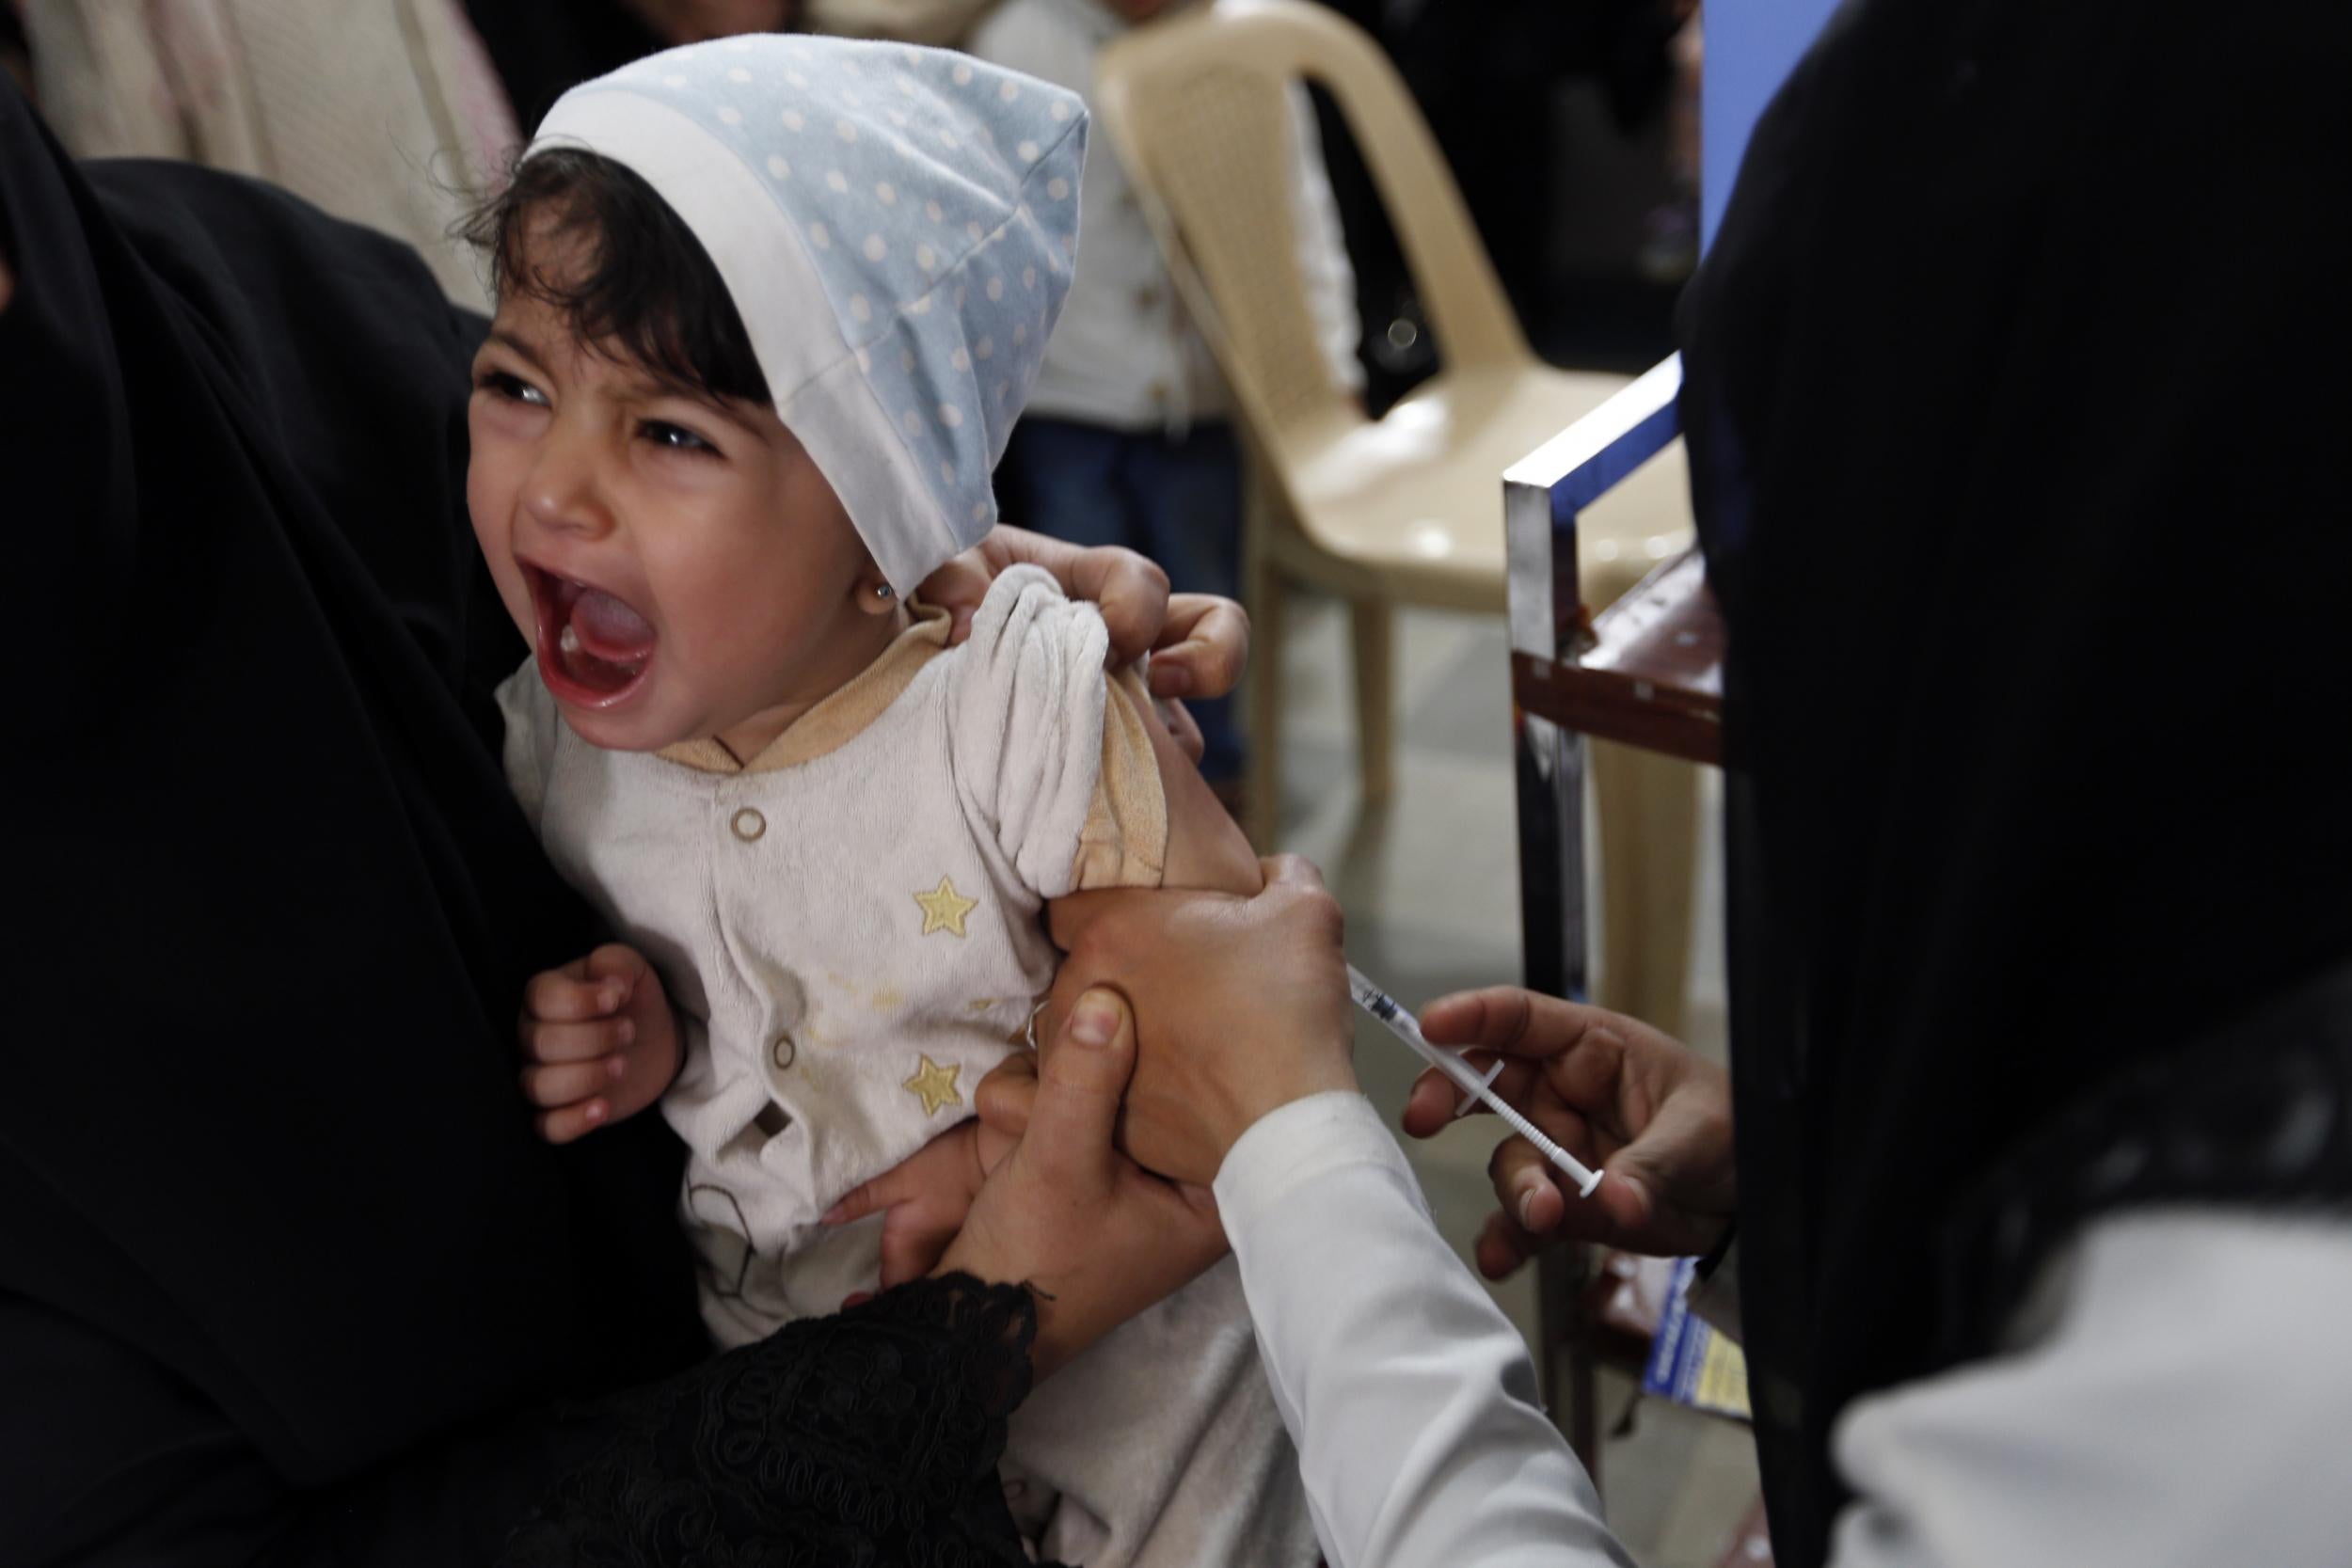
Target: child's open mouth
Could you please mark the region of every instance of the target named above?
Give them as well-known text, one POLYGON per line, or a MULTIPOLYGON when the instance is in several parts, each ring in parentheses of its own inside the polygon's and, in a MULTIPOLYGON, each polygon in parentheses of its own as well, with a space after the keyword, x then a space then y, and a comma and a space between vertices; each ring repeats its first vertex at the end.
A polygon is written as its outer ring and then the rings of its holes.
POLYGON ((659 641, 656 628, 627 603, 611 594, 527 562, 522 562, 538 612, 537 660, 550 691, 564 702, 586 707, 610 708, 625 699, 640 684, 659 641))

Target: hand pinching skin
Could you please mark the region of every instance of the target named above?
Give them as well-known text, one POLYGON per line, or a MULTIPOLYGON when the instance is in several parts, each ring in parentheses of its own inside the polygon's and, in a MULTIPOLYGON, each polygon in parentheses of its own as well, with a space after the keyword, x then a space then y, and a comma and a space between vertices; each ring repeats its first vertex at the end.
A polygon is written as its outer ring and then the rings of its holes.
POLYGON ((638 951, 611 942, 562 967, 534 975, 526 987, 518 1032, 524 1061, 521 1081, 526 1098, 542 1111, 536 1121, 540 1133, 551 1143, 567 1143, 604 1124, 623 1119, 652 1104, 675 1079, 683 1060, 678 1030, 660 977, 638 951))

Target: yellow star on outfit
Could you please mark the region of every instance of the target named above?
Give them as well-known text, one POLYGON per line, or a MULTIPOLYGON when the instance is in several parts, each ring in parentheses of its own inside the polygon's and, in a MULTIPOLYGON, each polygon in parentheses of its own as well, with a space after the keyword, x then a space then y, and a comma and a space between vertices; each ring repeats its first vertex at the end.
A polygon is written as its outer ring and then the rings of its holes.
POLYGON ((944 1105, 961 1105, 964 1102, 956 1085, 961 1065, 943 1067, 925 1054, 920 1054, 920 1069, 903 1083, 901 1086, 922 1098, 927 1117, 935 1115, 944 1105))
POLYGON ((924 922, 920 936, 945 930, 961 940, 966 935, 964 922, 968 913, 977 906, 978 900, 959 895, 949 877, 944 875, 937 888, 930 893, 917 893, 912 895, 924 911, 924 922))

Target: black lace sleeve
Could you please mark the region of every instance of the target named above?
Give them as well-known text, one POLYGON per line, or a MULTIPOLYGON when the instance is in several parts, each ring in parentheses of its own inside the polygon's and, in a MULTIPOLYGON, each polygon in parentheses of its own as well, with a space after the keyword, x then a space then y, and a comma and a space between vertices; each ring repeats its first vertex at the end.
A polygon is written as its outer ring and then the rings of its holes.
POLYGON ((580 1412, 612 1432, 595 1458, 563 1479, 507 1543, 502 1566, 699 1564, 763 1567, 1025 1564, 996 1478, 1009 1416, 1028 1391, 1035 1307, 1022 1287, 985 1285, 962 1275, 909 1283, 835 1317, 802 1321, 680 1375, 580 1412))

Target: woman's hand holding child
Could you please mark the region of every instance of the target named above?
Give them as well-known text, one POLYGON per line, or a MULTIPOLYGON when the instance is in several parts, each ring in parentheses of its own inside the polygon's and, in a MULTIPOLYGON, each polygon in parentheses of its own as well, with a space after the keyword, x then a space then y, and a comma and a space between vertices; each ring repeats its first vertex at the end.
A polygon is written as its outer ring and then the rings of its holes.
POLYGON ((627 945, 610 942, 564 966, 534 975, 526 987, 518 1031, 525 1063, 520 1081, 527 1099, 541 1110, 538 1130, 550 1143, 567 1143, 602 1125, 627 1118, 653 1103, 675 1078, 682 1062, 682 1048, 676 1023, 659 974, 642 955, 627 945))

